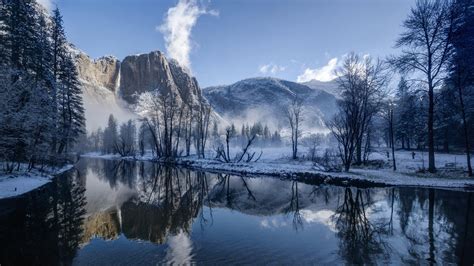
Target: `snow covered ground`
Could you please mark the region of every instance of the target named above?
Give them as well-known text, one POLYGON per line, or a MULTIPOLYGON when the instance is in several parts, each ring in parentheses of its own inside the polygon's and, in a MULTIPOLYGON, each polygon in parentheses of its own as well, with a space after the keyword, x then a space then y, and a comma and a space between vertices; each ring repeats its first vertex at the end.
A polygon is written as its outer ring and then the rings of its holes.
MULTIPOLYGON (((249 175, 264 175, 298 179, 319 179, 326 183, 347 184, 352 184, 356 183, 370 185, 418 186, 423 187, 450 188, 463 188, 474 189, 474 178, 467 178, 463 172, 466 167, 465 155, 453 154, 436 154, 436 164, 440 171, 436 174, 420 173, 420 169, 427 166, 427 153, 415 152, 415 160, 409 151, 396 151, 397 171, 393 171, 391 167, 391 157, 387 159, 385 149, 372 153, 370 159, 384 161, 385 165, 382 169, 364 168, 352 168, 350 172, 325 172, 308 160, 291 160, 291 150, 288 146, 280 148, 273 148, 253 149, 258 153, 263 150, 262 158, 257 163, 222 163, 212 159, 199 159, 195 156, 180 158, 177 163, 191 168, 209 171, 249 175)), ((114 155, 102 155, 94 153, 83 155, 87 157, 113 159, 120 158, 114 155)), ((152 160, 150 153, 144 156, 124 159, 141 160, 152 160)), ((300 149, 301 155, 305 154, 307 151, 304 147, 300 149)), ((233 154, 239 149, 234 149, 233 154)))
POLYGON ((17 196, 26 193, 42 186, 51 181, 54 175, 56 175, 71 169, 74 165, 67 165, 61 168, 46 168, 41 171, 34 169, 28 172, 24 169, 21 169, 10 174, 4 174, 0 175, 0 199, 17 196))

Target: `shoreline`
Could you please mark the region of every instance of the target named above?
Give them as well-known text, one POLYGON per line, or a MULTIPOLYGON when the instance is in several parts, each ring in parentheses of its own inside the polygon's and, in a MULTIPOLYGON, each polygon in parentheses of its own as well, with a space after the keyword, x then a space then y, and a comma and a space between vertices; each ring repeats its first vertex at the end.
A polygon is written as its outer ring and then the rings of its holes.
POLYGON ((343 172, 327 172, 316 169, 310 164, 302 162, 285 163, 279 162, 233 163, 223 163, 210 159, 200 159, 191 157, 179 158, 172 162, 168 162, 157 160, 149 156, 139 157, 122 157, 115 155, 82 154, 81 157, 88 158, 95 158, 119 160, 146 161, 183 167, 194 170, 199 170, 207 172, 259 177, 266 176, 298 181, 319 185, 323 184, 343 186, 365 187, 412 187, 446 189, 459 189, 471 191, 474 190, 474 179, 464 178, 451 178, 431 176, 428 174, 422 177, 413 173, 394 172, 388 169, 354 169, 347 173, 343 172))
POLYGON ((47 184, 52 181, 55 177, 72 169, 75 166, 71 164, 68 164, 60 168, 51 168, 43 172, 35 169, 29 172, 14 172, 10 174, 0 175, 0 200, 12 198, 21 196, 27 193, 37 189, 47 184))

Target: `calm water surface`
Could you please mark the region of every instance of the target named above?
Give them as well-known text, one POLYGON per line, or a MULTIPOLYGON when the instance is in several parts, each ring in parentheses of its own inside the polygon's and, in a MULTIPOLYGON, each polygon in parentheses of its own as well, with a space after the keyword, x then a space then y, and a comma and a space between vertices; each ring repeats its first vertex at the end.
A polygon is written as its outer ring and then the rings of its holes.
POLYGON ((251 178, 208 173, 165 167, 152 163, 91 159, 82 159, 75 170, 63 175, 44 187, 19 198, 0 201, 0 265, 54 265, 58 264, 103 265, 214 264, 454 264, 474 265, 474 193, 429 189, 399 188, 378 188, 362 189, 310 184, 272 178, 251 178))

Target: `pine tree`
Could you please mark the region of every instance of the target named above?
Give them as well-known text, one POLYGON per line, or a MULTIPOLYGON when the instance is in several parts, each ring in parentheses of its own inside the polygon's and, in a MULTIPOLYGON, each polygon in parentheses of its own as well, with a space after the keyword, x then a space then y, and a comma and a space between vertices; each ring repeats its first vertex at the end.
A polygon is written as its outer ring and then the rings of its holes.
POLYGON ((5 151, 5 159, 17 162, 28 162, 32 167, 37 161, 45 162, 48 158, 48 152, 43 149, 50 144, 50 134, 53 127, 50 120, 52 113, 50 98, 51 83, 50 60, 50 41, 46 16, 39 9, 35 1, 29 0, 22 1, 2 1, 0 9, 2 13, 0 16, 2 28, 2 42, 0 50, 2 55, 1 64, 4 71, 1 75, 3 108, 1 115, 2 120, 0 141, 1 149, 5 151))
POLYGON ((1 71, 0 76, 1 97, 0 101, 2 108, 0 115, 0 150, 4 152, 4 160, 9 160, 15 162, 28 162, 31 168, 37 163, 53 163, 51 153, 60 153, 73 143, 84 131, 84 112, 76 68, 67 48, 68 44, 66 40, 59 11, 55 11, 55 16, 49 24, 50 19, 34 0, 1 0, 0 5, 0 60, 1 71), (56 144, 57 137, 61 136, 59 150, 56 144), (61 95, 61 102, 56 98, 61 95), (61 120, 56 119, 61 116, 61 120))
POLYGON ((82 94, 75 65, 69 55, 66 55, 62 58, 60 66, 59 83, 57 83, 57 92, 58 129, 59 135, 58 139, 59 143, 58 152, 60 154, 69 146, 73 145, 76 141, 79 135, 85 133, 85 121, 83 104, 82 99, 82 94))
POLYGON ((79 136, 85 132, 85 121, 83 104, 82 99, 82 94, 78 78, 77 70, 72 58, 67 49, 68 44, 64 32, 62 17, 57 7, 53 12, 52 25, 52 68, 55 81, 55 86, 52 93, 53 94, 52 101, 57 115, 54 117, 57 125, 57 131, 53 139, 53 147, 59 155, 68 147, 74 144, 79 136))
POLYGON ((108 121, 108 125, 106 129, 104 131, 103 141, 105 153, 116 153, 117 151, 116 147, 118 140, 118 128, 117 121, 113 115, 111 114, 109 117, 108 121))

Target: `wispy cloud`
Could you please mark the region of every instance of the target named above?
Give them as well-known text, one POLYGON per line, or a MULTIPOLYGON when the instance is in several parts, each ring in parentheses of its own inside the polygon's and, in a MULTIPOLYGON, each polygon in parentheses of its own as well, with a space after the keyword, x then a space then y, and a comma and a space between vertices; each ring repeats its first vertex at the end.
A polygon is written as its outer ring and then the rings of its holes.
POLYGON ((306 68, 302 74, 297 77, 297 82, 306 82, 312 80, 316 80, 325 82, 330 81, 336 78, 337 76, 335 72, 339 65, 339 61, 337 57, 330 59, 328 63, 320 68, 316 68, 312 69, 310 68, 306 68))
POLYGON ((262 65, 259 67, 259 72, 263 74, 270 74, 275 75, 276 73, 285 71, 286 68, 284 66, 280 66, 272 63, 268 64, 262 65))
POLYGON ((199 5, 196 0, 179 0, 176 6, 169 8, 166 14, 162 25, 158 26, 157 28, 164 36, 168 56, 178 61, 183 66, 191 70, 190 53, 192 49, 191 34, 192 30, 196 23, 199 17, 206 14, 215 16, 219 15, 218 11, 212 10, 207 10, 206 8, 199 5))

